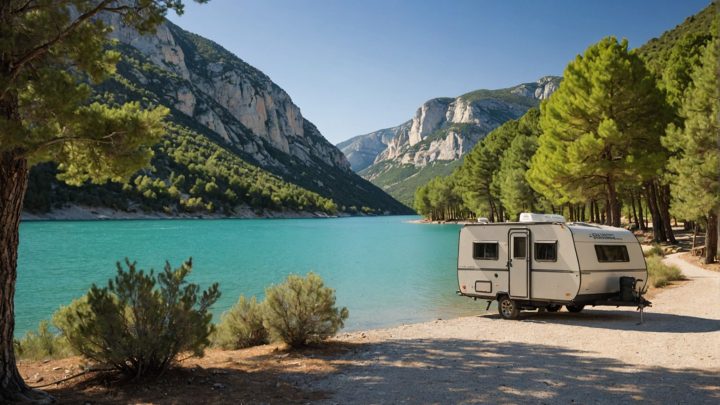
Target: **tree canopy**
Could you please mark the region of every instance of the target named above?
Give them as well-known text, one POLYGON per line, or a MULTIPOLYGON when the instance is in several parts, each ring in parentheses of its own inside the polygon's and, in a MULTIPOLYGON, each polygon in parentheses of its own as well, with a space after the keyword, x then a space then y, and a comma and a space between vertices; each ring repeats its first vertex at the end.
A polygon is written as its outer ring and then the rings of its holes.
POLYGON ((90 101, 91 84, 100 82, 113 72, 119 54, 107 48, 109 28, 99 17, 100 13, 117 13, 125 23, 142 32, 151 32, 170 9, 182 13, 182 0, 10 0, 0 2, 0 127, 0 287, 0 402, 45 400, 47 395, 30 389, 23 381, 17 370, 13 351, 14 315, 13 303, 17 266, 18 231, 23 199, 27 187, 29 167, 41 162, 57 162, 62 179, 73 185, 89 180, 96 182, 125 179, 150 162, 153 146, 163 134, 162 121, 168 109, 158 106, 141 107, 135 102, 118 105, 109 105, 90 101))
POLYGON ((620 226, 620 208, 617 195, 618 185, 627 182, 639 182, 652 178, 664 163, 664 152, 660 144, 660 137, 669 119, 669 111, 663 95, 658 89, 655 80, 639 57, 628 49, 627 40, 619 41, 613 37, 607 37, 590 47, 567 66, 561 86, 542 107, 541 123, 542 131, 537 152, 533 158, 528 177, 532 185, 552 199, 557 197, 549 189, 562 190, 561 194, 571 202, 583 201, 585 195, 602 193, 608 198, 610 223, 620 226))

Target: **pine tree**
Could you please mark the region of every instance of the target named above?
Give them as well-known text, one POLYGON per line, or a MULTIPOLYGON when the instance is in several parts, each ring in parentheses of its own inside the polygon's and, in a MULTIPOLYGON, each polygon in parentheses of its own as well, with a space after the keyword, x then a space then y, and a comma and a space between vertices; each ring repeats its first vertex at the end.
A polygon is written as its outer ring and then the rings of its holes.
POLYGON ((720 134, 720 108, 718 104, 720 99, 718 76, 719 40, 715 39, 704 48, 700 65, 694 69, 691 76, 692 82, 686 89, 680 113, 684 120, 684 129, 671 125, 666 136, 663 140, 665 145, 676 154, 669 159, 668 166, 672 172, 671 178, 672 188, 672 209, 677 215, 687 219, 703 221, 706 225, 706 252, 705 263, 712 263, 717 255, 717 229, 720 212, 720 134))
POLYGON ((679 108, 682 103, 684 96, 686 90, 692 82, 691 74, 695 66, 699 65, 702 58, 702 53, 707 43, 712 39, 710 35, 706 34, 692 34, 682 38, 673 47, 662 73, 662 79, 659 84, 665 91, 668 102, 675 108, 679 108))
POLYGON ((151 147, 162 135, 162 121, 168 110, 162 106, 143 111, 137 103, 110 106, 88 101, 91 91, 90 83, 97 83, 112 73, 120 54, 106 49, 108 28, 97 16, 102 12, 119 13, 123 22, 145 33, 152 31, 170 8, 182 13, 182 0, 74 0, 64 1, 42 0, 7 0, 0 3, 0 132, 0 402, 49 399, 46 394, 32 390, 25 384, 17 370, 13 349, 14 317, 13 303, 17 266, 18 230, 24 195, 27 187, 29 167, 40 162, 57 162, 60 172, 60 178, 71 184, 80 184, 89 180, 96 182, 124 179, 148 163, 152 153, 151 147))
POLYGON ((617 189, 623 182, 654 178, 664 163, 665 156, 659 140, 669 118, 668 108, 662 94, 641 59, 633 52, 628 51, 627 39, 619 43, 615 37, 607 37, 590 47, 566 67, 560 88, 541 107, 541 133, 538 150, 532 160, 528 176, 531 185, 553 202, 585 202, 586 196, 602 193, 607 197, 609 224, 620 226, 620 206, 617 189))
POLYGON ((499 191, 499 198, 509 217, 516 219, 521 211, 534 211, 540 201, 540 195, 531 188, 526 178, 526 173, 529 167, 529 163, 537 148, 537 138, 540 132, 539 123, 539 109, 532 109, 519 119, 518 132, 508 148, 502 155, 500 162, 500 167, 493 180, 499 191))
POLYGON ((497 183, 493 184, 494 175, 500 168, 500 156, 507 149, 518 132, 518 120, 511 120, 493 130, 467 154, 458 175, 463 194, 464 205, 478 214, 488 212, 488 218, 492 221, 504 221, 503 208, 499 199, 499 191, 497 183))

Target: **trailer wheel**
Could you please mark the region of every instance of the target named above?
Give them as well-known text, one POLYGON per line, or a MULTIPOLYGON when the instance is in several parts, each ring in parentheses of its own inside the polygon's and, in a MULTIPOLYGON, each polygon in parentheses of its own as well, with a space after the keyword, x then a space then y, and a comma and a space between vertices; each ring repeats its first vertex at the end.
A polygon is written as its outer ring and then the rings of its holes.
POLYGON ((558 312, 562 307, 562 305, 551 304, 546 307, 545 306, 546 311, 551 312, 558 312))
POLYGON ((498 309, 500 314, 502 318, 507 319, 517 319, 520 312, 516 302, 512 300, 507 296, 503 296, 499 298, 498 309))
POLYGON ((570 312, 573 313, 577 313, 581 312, 584 308, 584 305, 566 305, 566 309, 570 312))

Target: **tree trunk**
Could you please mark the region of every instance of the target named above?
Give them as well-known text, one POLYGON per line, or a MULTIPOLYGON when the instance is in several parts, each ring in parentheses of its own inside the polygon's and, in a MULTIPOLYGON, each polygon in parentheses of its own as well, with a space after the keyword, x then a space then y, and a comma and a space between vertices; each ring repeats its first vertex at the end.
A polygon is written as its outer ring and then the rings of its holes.
POLYGON ((630 191, 630 201, 632 208, 632 219, 635 225, 636 229, 640 229, 640 226, 638 217, 636 207, 634 192, 630 191))
POLYGON ((666 237, 668 241, 672 244, 676 244, 678 243, 675 237, 672 229, 671 218, 669 211, 670 201, 670 189, 668 185, 659 186, 657 187, 658 193, 658 206, 666 237))
POLYGON ((19 241, 19 225, 23 201, 28 179, 28 164, 26 159, 20 157, 18 152, 1 152, 0 157, 0 403, 19 401, 46 402, 53 399, 46 394, 30 388, 26 385, 17 369, 13 343, 14 337, 14 298, 17 270, 17 257, 19 241))
POLYGON ((644 216, 643 217, 644 213, 642 203, 642 193, 638 193, 637 197, 638 213, 639 229, 643 231, 643 232, 647 231, 647 228, 644 216))
POLYGON ((621 227, 620 218, 621 214, 617 196, 617 192, 612 177, 607 177, 607 189, 608 193, 607 195, 609 208, 608 206, 608 221, 609 225, 616 227, 621 227))
POLYGON ((704 262, 707 264, 713 263, 717 255, 718 249, 718 217, 717 213, 711 211, 708 215, 708 222, 706 227, 705 246, 705 258, 704 262))
POLYGON ((590 212, 591 218, 591 222, 598 223, 600 223, 600 219, 599 208, 598 204, 596 200, 591 200, 591 208, 590 212))
POLYGON ((490 211, 489 218, 488 217, 489 222, 494 223, 495 221, 495 207, 492 198, 488 192, 488 203, 490 211))
POLYGON ((652 218, 653 230, 653 238, 656 243, 660 243, 665 241, 666 239, 659 211, 657 204, 656 194, 656 190, 655 186, 653 182, 649 182, 647 185, 647 199, 651 214, 652 218))

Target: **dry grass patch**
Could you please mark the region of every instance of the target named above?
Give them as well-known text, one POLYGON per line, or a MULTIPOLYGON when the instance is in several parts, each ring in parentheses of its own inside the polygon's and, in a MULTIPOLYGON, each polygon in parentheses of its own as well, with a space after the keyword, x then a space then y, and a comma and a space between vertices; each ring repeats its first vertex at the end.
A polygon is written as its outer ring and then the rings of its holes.
POLYGON ((646 258, 650 283, 653 287, 660 288, 664 287, 675 281, 686 280, 679 268, 673 265, 668 265, 662 262, 662 257, 657 255, 651 255, 646 258))

